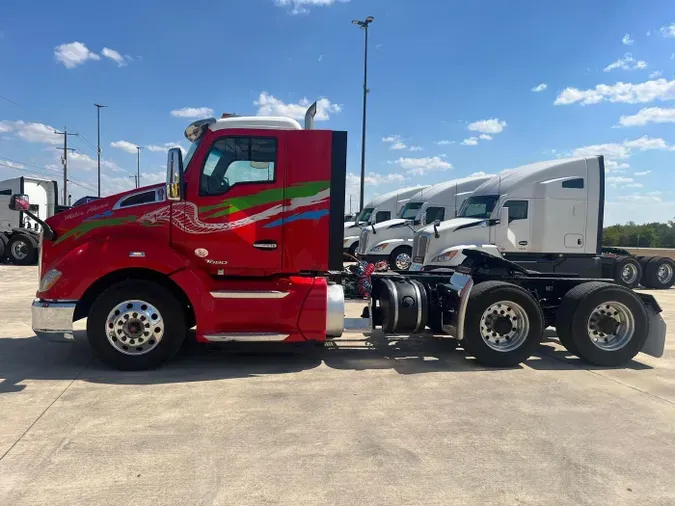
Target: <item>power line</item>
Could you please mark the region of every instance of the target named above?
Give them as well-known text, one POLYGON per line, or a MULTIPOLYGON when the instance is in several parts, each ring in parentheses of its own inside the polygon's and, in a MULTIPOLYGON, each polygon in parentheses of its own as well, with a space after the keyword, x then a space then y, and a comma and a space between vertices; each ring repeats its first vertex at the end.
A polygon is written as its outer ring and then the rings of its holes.
MULTIPOLYGON (((8 158, 0 154, 0 158, 5 161, 22 165, 24 167, 18 167, 1 163, 2 166, 20 171, 23 170, 29 170, 25 167, 29 167, 35 171, 40 171, 43 175, 54 176, 60 172, 56 169, 50 169, 25 162, 8 158)), ((83 188, 93 191, 95 191, 95 189, 87 183, 78 179, 69 178, 69 182, 83 188)))

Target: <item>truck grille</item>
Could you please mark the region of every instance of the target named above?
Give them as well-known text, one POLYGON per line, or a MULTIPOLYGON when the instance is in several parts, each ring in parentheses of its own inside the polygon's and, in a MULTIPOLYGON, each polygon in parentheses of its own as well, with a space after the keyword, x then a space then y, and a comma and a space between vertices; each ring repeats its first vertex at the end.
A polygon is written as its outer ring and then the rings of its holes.
POLYGON ((361 254, 365 254, 366 252, 368 236, 369 236, 369 232, 367 229, 363 229, 360 235, 358 251, 361 254))
POLYGON ((413 245, 413 263, 423 263, 424 259, 428 246, 428 236, 421 234, 416 234, 414 238, 413 245))

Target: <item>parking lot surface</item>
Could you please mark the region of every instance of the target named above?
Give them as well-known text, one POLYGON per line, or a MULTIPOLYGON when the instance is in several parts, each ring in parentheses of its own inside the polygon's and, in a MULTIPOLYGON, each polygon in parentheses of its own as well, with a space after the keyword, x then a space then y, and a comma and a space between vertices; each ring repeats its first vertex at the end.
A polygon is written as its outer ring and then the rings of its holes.
MULTIPOLYGON (((165 367, 155 371, 126 373, 110 370, 94 359, 86 346, 42 342, 31 331, 30 307, 37 284, 36 267, 0 266, 0 505, 132 504, 137 505, 232 505, 555 504, 675 504, 675 290, 653 292, 663 307, 669 328, 666 356, 660 360, 640 354, 627 367, 612 369, 585 366, 552 341, 542 344, 537 355, 518 368, 499 370, 482 368, 450 342, 418 339, 388 341, 380 336, 350 333, 321 350, 285 350, 252 348, 214 349, 189 345, 165 367)), ((351 303, 347 315, 358 316, 363 305, 351 303)))

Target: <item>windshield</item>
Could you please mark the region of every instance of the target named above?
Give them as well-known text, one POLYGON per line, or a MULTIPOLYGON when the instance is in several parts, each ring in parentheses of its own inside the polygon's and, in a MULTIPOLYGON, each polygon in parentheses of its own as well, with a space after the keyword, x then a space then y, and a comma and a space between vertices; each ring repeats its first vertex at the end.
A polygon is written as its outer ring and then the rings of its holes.
POLYGON ((398 218, 410 220, 414 220, 423 204, 420 202, 408 202, 399 210, 398 218))
POLYGON ((197 141, 193 142, 183 161, 183 164, 184 170, 187 169, 189 163, 197 148, 199 144, 199 140, 195 140, 197 141))
POLYGON ((490 196, 485 196, 469 197, 462 205, 459 212, 459 217, 470 218, 478 218, 485 219, 490 218, 492 212, 499 197, 498 195, 492 195, 490 196))
POLYGON ((358 223, 363 222, 368 222, 374 210, 374 208, 364 208, 355 221, 358 223))

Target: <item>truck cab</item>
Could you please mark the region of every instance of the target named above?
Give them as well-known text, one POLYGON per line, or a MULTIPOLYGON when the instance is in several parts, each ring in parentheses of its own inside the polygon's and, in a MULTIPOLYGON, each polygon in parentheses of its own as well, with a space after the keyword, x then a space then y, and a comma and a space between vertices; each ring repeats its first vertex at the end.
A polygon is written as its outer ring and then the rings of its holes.
POLYGON ((358 256, 372 263, 387 261, 392 269, 402 271, 408 270, 411 264, 413 236, 416 230, 430 223, 454 218, 463 202, 478 186, 489 180, 491 176, 486 175, 455 179, 424 188, 412 196, 401 209, 396 218, 368 227, 364 227, 359 240, 358 256))
POLYGON ((353 222, 344 222, 344 233, 343 248, 344 252, 355 256, 359 244, 359 238, 363 228, 369 226, 389 220, 400 212, 403 205, 408 202, 411 196, 428 187, 429 185, 406 188, 387 193, 376 198, 366 204, 353 222))
POLYGON ((523 166, 505 175, 494 178, 482 184, 464 201, 457 218, 423 228, 418 232, 413 249, 413 269, 417 270, 456 266, 464 261, 463 248, 479 249, 491 254, 500 255, 529 269, 544 272, 563 272, 600 277, 601 263, 598 257, 601 253, 602 223, 604 208, 604 160, 602 156, 562 159, 523 166))

